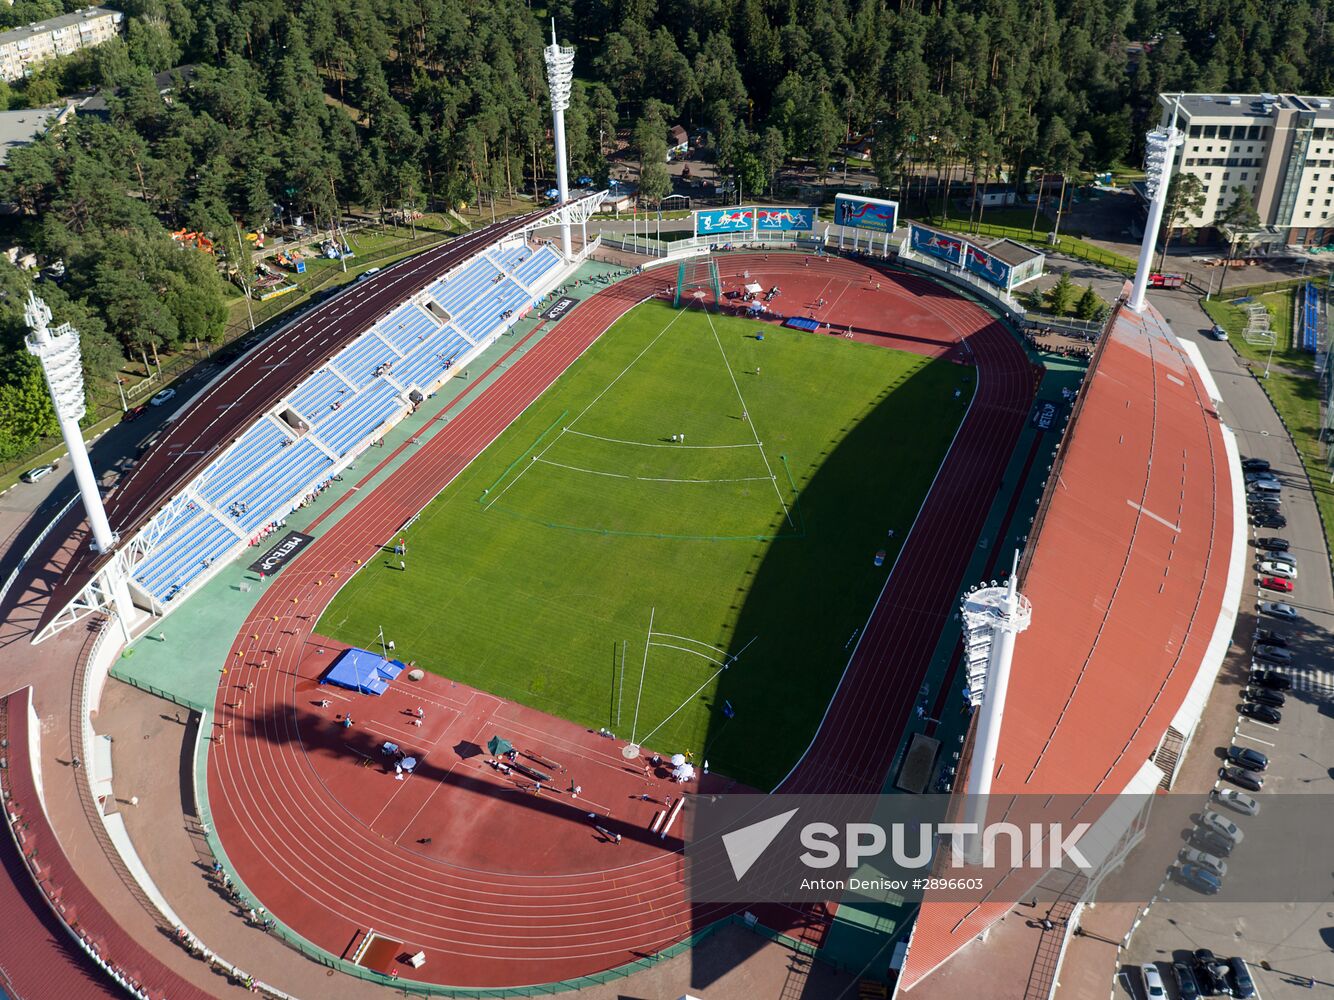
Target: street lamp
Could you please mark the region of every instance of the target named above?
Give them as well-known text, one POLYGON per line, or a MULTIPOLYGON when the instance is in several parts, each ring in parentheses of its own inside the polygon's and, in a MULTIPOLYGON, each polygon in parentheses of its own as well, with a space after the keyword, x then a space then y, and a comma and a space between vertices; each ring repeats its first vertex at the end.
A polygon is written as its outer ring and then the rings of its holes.
POLYGON ((1184 135, 1176 126, 1180 98, 1174 107, 1171 120, 1167 127, 1154 129, 1146 136, 1146 193, 1150 200, 1148 213, 1129 305, 1135 312, 1142 313, 1145 306, 1145 296, 1165 205, 1168 184, 1177 147, 1183 143, 1184 135))
POLYGON ((573 74, 574 48, 560 45, 557 40, 555 22, 552 17, 552 44, 544 49, 553 119, 553 138, 555 147, 557 182, 560 203, 562 251, 567 260, 572 254, 568 209, 565 204, 569 201, 564 114, 569 105, 573 74))

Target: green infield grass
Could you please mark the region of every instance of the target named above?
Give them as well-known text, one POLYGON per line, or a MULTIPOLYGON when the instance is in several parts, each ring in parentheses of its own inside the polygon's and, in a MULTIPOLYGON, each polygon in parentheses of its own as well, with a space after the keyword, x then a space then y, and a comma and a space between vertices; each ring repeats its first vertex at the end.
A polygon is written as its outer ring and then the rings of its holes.
POLYGON ((771 788, 800 756, 817 727, 847 658, 972 396, 975 372, 946 361, 649 302, 619 320, 419 516, 407 533, 406 571, 388 549, 347 582, 318 624, 321 633, 361 647, 374 647, 380 625, 396 644, 396 655, 445 676, 664 753, 690 750, 717 771, 759 788, 771 788))

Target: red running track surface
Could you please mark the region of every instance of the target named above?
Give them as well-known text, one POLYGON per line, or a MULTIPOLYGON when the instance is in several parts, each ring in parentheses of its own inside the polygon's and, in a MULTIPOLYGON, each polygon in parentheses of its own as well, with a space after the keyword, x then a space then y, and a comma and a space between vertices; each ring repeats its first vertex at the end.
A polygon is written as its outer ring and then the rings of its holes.
MULTIPOLYGON (((608 969, 678 942, 726 912, 722 907, 692 906, 684 891, 679 843, 641 838, 644 815, 626 806, 612 810, 628 842, 612 848, 590 834, 590 820, 566 796, 518 799, 502 788, 513 807, 507 846, 468 844, 469 817, 495 839, 499 814, 479 801, 494 773, 462 743, 479 741, 516 706, 477 704, 436 677, 422 683, 439 697, 425 731, 404 730, 402 705, 377 709, 372 698, 321 709, 312 696, 320 641, 309 632, 339 585, 475 457, 624 311, 670 284, 675 275, 661 268, 618 283, 583 302, 356 508, 272 581, 238 637, 219 691, 217 715, 224 739, 209 754, 208 783, 214 825, 239 876, 278 919, 333 954, 342 954, 371 929, 427 953, 427 964, 402 976, 458 986, 512 986, 547 982, 608 969), (426 748, 428 768, 395 791, 376 756, 379 741, 406 732, 402 747, 426 748), (357 778, 346 775, 357 750, 377 762, 362 772, 367 801, 357 799, 357 778), (329 716, 350 709, 357 725, 340 735, 329 716), (344 734, 350 742, 341 765, 332 764, 344 734), (421 780, 435 772, 440 788, 421 780)), ((754 280, 783 287, 775 306, 829 320, 839 332, 934 354, 977 359, 978 391, 814 741, 783 790, 878 791, 1032 397, 1034 376, 1016 339, 981 309, 919 277, 879 272, 847 260, 729 254, 719 259, 724 278, 748 269, 754 280)), ((546 754, 614 755, 616 747, 547 716, 521 710, 546 754)), ((764 920, 800 932, 820 917, 774 908, 764 920)), ((601 798, 616 794, 610 778, 601 798)))

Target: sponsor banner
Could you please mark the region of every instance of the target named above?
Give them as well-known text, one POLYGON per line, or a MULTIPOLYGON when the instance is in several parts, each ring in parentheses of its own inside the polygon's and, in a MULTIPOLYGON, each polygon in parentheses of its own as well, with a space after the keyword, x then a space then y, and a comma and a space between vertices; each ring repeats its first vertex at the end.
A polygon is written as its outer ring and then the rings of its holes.
POLYGON ((1049 400, 1037 400, 1031 419, 1032 426, 1043 431, 1051 429, 1055 422, 1059 411, 1059 406, 1056 402, 1049 400))
POLYGON ((960 239, 913 223, 910 228, 910 243, 912 250, 942 259, 957 266, 962 261, 964 242, 960 239))
POLYGON ((1011 271, 1010 265, 984 250, 971 244, 965 244, 965 267, 985 280, 1003 288, 1008 288, 1011 271))
POLYGON ((543 319, 553 322, 558 320, 576 304, 581 300, 570 297, 561 297, 545 312, 541 314, 543 319))
POLYGON ((813 209, 783 207, 777 208, 755 207, 757 225, 758 231, 808 231, 814 229, 815 213, 813 209))
POLYGON ((297 531, 289 531, 283 538, 269 549, 260 559, 249 566, 252 571, 268 576, 274 575, 314 540, 313 536, 297 531))
POLYGON ((1197 793, 1148 795, 799 795, 691 794, 683 811, 687 891, 693 903, 815 903, 853 898, 902 904, 930 900, 964 905, 1051 901, 1073 886, 1097 885, 1097 900, 1140 902, 1155 898, 1198 903, 1327 903, 1329 895, 1327 872, 1334 871, 1334 839, 1326 835, 1334 799, 1325 794, 1251 794, 1229 781, 1206 800, 1197 793), (1236 847, 1240 860, 1225 861, 1236 847))
POLYGON ((842 226, 887 233, 893 232, 897 224, 898 203, 892 201, 842 194, 838 194, 835 202, 834 223, 842 226))
POLYGON ((754 207, 739 207, 735 208, 695 211, 695 235, 703 235, 728 234, 750 232, 754 226, 755 214, 754 207))

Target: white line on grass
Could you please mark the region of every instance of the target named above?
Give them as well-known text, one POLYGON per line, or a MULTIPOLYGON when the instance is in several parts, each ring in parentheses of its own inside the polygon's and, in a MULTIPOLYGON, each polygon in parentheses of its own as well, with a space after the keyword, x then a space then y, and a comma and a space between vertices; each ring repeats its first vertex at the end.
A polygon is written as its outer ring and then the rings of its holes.
POLYGON ((566 433, 577 436, 613 443, 644 447, 659 448, 699 450, 746 449, 757 447, 755 443, 724 444, 718 445, 686 445, 678 443, 644 442, 618 439, 573 430, 567 428, 566 433))
POLYGON ((729 360, 718 336, 710 315, 707 310, 703 313, 708 321, 711 332, 717 345, 745 416, 744 422, 749 426, 769 477, 789 525, 795 528, 790 512, 778 486, 776 477, 768 461, 753 423, 749 418, 747 406, 734 374, 729 360))
POLYGON ((516 483, 567 433, 602 397, 613 386, 642 358, 680 317, 685 310, 682 310, 664 325, 663 329, 638 353, 616 377, 607 384, 589 404, 565 427, 552 440, 549 445, 540 452, 498 493, 485 505, 484 510, 488 510, 516 483))
POLYGON ((673 649, 703 658, 719 666, 726 666, 727 661, 724 659, 718 659, 702 651, 676 645, 672 643, 658 642, 651 642, 650 645, 656 647, 673 649))
POLYGON ((590 469, 565 464, 543 459, 539 456, 533 460, 532 464, 540 463, 577 472, 606 477, 637 481, 671 483, 706 484, 768 481, 767 477, 752 477, 709 479, 688 479, 649 477, 644 477, 590 469))

